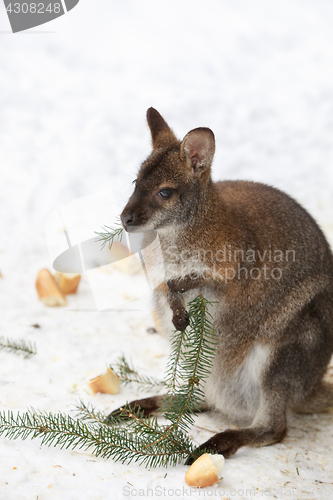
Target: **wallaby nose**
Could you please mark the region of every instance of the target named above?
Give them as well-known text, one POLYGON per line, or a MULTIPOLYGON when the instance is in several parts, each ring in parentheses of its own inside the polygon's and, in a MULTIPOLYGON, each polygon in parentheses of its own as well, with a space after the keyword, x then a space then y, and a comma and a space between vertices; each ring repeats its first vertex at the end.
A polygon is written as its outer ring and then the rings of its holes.
POLYGON ((129 225, 133 225, 135 220, 134 214, 126 212, 121 214, 121 221, 124 226, 125 227, 129 225))

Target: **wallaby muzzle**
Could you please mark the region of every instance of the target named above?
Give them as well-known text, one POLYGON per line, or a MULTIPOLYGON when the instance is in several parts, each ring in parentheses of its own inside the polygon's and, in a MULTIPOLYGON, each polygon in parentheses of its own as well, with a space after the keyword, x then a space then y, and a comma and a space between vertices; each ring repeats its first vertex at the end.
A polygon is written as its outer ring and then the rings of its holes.
POLYGON ((136 223, 136 219, 134 214, 130 212, 124 210, 121 215, 120 218, 121 218, 121 222, 124 228, 127 232, 131 232, 131 230, 136 223))

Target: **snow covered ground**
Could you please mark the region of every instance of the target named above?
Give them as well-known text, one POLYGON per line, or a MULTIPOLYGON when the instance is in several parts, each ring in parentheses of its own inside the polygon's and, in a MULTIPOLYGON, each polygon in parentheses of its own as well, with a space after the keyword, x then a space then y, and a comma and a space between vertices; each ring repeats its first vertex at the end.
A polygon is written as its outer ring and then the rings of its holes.
MULTIPOLYGON (((314 215, 333 245, 333 4, 328 0, 255 0, 156 2, 149 0, 119 2, 82 0, 70 13, 48 24, 13 36, 3 5, 0 5, 0 108, 1 230, 0 253, 1 335, 37 342, 38 355, 28 360, 0 351, 0 408, 16 411, 32 407, 41 410, 70 412, 79 396, 106 412, 137 396, 133 389, 125 388, 116 396, 90 395, 84 380, 87 371, 110 362, 123 352, 151 375, 162 376, 168 353, 168 342, 163 338, 146 332, 152 324, 149 307, 145 301, 128 311, 98 311, 86 275, 76 296, 70 297, 67 308, 48 309, 38 301, 34 284, 38 269, 51 266, 45 234, 45 222, 50 214, 78 199, 115 187, 119 205, 124 204, 139 164, 150 151, 150 137, 144 120, 147 107, 156 106, 180 137, 196 126, 208 126, 216 133, 217 149, 214 166, 215 179, 250 179, 269 183, 290 193, 314 215)), ((147 470, 134 464, 129 466, 92 456, 87 452, 41 447, 38 441, 0 440, 0 500, 89 499, 116 499, 141 497, 180 498, 211 496, 223 498, 333 499, 333 415, 290 416, 289 434, 282 444, 260 449, 243 448, 227 462, 219 485, 199 492, 183 490, 186 467, 147 470)), ((200 443, 213 433, 227 427, 219 415, 200 415, 191 437, 200 443)), ((130 297, 140 285, 140 276, 132 279, 116 271, 103 275, 110 288, 130 297)), ((81 224, 85 227, 87 213, 83 213, 81 224)), ((108 217, 100 224, 112 224, 108 217)))

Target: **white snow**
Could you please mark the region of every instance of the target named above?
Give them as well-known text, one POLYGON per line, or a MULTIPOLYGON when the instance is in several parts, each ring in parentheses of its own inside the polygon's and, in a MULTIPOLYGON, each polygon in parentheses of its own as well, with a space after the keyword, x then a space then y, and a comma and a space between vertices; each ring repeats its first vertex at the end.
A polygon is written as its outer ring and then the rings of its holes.
MULTIPOLYGON (((44 226, 49 215, 77 199, 112 189, 120 207, 124 205, 140 162, 150 153, 150 139, 145 120, 146 108, 154 105, 163 115, 180 138, 197 126, 208 126, 215 132, 217 144, 214 179, 250 179, 272 184, 291 194, 313 214, 333 244, 333 4, 328 0, 232 0, 180 1, 156 2, 149 0, 119 2, 82 0, 71 12, 48 24, 13 36, 4 8, 0 4, 0 106, 1 230, 0 253, 1 335, 37 342, 38 355, 28 360, 0 350, 0 408, 16 412, 31 407, 45 411, 71 412, 79 396, 106 412, 139 395, 134 388, 122 388, 118 395, 91 395, 84 380, 87 371, 110 363, 124 352, 144 372, 161 378, 168 355, 168 340, 146 332, 152 321, 147 296, 125 311, 97 311, 89 281, 85 275, 76 296, 69 296, 67 308, 46 309, 37 297, 34 282, 39 269, 51 266, 44 226)), ((92 456, 89 452, 40 447, 39 441, 11 441, 0 437, 0 500, 135 498, 139 496, 166 498, 200 498, 208 494, 223 498, 333 498, 333 429, 332 414, 290 416, 288 437, 282 443, 267 448, 244 448, 226 462, 220 484, 200 492, 189 491, 184 482, 185 466, 148 470, 135 464, 124 465, 92 456)), ((130 300, 144 284, 143 276, 126 276, 117 269, 100 274, 105 286, 130 300)), ((218 414, 199 415, 191 435, 198 444, 228 426, 218 414)), ((112 224, 114 220, 101 220, 101 224, 112 224)))

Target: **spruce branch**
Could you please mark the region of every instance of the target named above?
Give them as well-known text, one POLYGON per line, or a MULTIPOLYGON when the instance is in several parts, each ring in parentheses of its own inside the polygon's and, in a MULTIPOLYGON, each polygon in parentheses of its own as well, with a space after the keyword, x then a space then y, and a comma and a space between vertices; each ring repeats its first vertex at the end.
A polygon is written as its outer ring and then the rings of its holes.
POLYGON ((117 374, 121 381, 124 385, 128 385, 133 383, 138 385, 140 389, 145 390, 153 388, 155 391, 165 387, 165 382, 157 380, 152 377, 145 375, 139 374, 137 370, 133 367, 132 363, 125 358, 125 356, 121 356, 110 368, 117 374))
POLYGON ((3 337, 0 337, 0 349, 6 350, 13 353, 18 354, 23 354, 25 359, 33 355, 37 354, 36 344, 22 339, 17 340, 3 337))
MULTIPOLYGON (((168 365, 165 385, 167 390, 166 404, 164 408, 164 416, 169 423, 165 425, 159 424, 156 417, 143 418, 140 408, 134 414, 128 403, 120 409, 117 416, 107 416, 81 401, 76 408, 81 418, 75 419, 61 413, 54 414, 40 413, 31 410, 14 417, 11 411, 0 413, 0 434, 12 439, 40 438, 42 444, 74 449, 90 449, 94 455, 129 463, 134 460, 147 466, 160 466, 175 465, 190 455, 195 458, 203 452, 197 452, 194 444, 188 436, 188 430, 193 421, 193 413, 199 410, 204 398, 202 386, 205 379, 209 375, 216 346, 216 337, 208 308, 211 304, 201 294, 190 303, 189 314, 190 322, 189 327, 183 332, 174 332, 172 339, 172 350, 168 365)), ((152 382, 142 377, 122 356, 118 363, 127 382, 152 382)))
POLYGON ((183 358, 183 348, 184 340, 186 333, 186 329, 176 335, 176 331, 174 331, 171 337, 171 345, 172 349, 171 354, 168 360, 167 367, 167 375, 168 395, 168 405, 170 409, 172 406, 172 402, 176 392, 177 388, 177 381, 179 373, 179 365, 183 358))
POLYGON ((105 225, 100 228, 104 231, 100 232, 94 232, 100 237, 95 242, 102 241, 101 250, 104 249, 105 245, 108 244, 108 248, 111 249, 113 242, 115 238, 120 240, 119 241, 123 240, 122 239, 123 233, 124 230, 121 223, 119 218, 119 222, 115 222, 114 227, 107 226, 105 225))
MULTIPOLYGON (((22 414, 18 413, 15 418, 12 411, 0 413, 0 434, 10 439, 40 438, 42 445, 53 446, 59 445, 61 449, 63 448, 91 450, 94 455, 106 458, 112 458, 123 463, 129 463, 134 460, 147 466, 165 465, 169 463, 176 464, 189 453, 189 440, 184 434, 177 442, 172 442, 169 447, 153 447, 148 450, 144 449, 142 439, 145 430, 138 425, 136 432, 128 432, 127 428, 116 428, 104 425, 98 426, 88 424, 64 414, 36 413, 29 411, 22 414)), ((152 421, 149 433, 158 435, 159 425, 152 421)))
POLYGON ((212 317, 206 308, 213 303, 207 301, 200 293, 190 304, 189 313, 190 323, 188 328, 180 334, 176 330, 173 334, 172 339, 173 349, 168 362, 168 375, 166 383, 170 389, 164 408, 164 417, 172 422, 166 434, 152 445, 156 445, 166 438, 176 430, 186 433, 194 421, 193 414, 199 411, 204 401, 204 395, 202 387, 203 381, 209 376, 217 342, 216 334, 211 321, 212 317))
POLYGON ((163 463, 159 462, 158 453, 153 462, 157 465, 168 465, 169 463, 176 464, 184 457, 195 454, 193 444, 188 437, 186 433, 179 429, 175 429, 173 433, 169 433, 169 426, 159 425, 156 417, 149 416, 144 419, 140 418, 140 407, 134 415, 130 409, 125 407, 120 409, 123 414, 131 420, 131 430, 142 437, 142 451, 149 454, 154 449, 154 455, 160 450, 169 450, 171 453, 166 462, 164 457, 160 457, 163 463))
MULTIPOLYGON (((86 404, 81 398, 75 407, 76 411, 76 416, 80 418, 80 420, 85 421, 89 421, 89 423, 102 424, 106 423, 105 419, 105 415, 100 411, 95 409, 91 404, 86 404)), ((123 418, 116 416, 118 417, 113 416, 109 418, 110 425, 115 426, 123 424, 123 418)))

